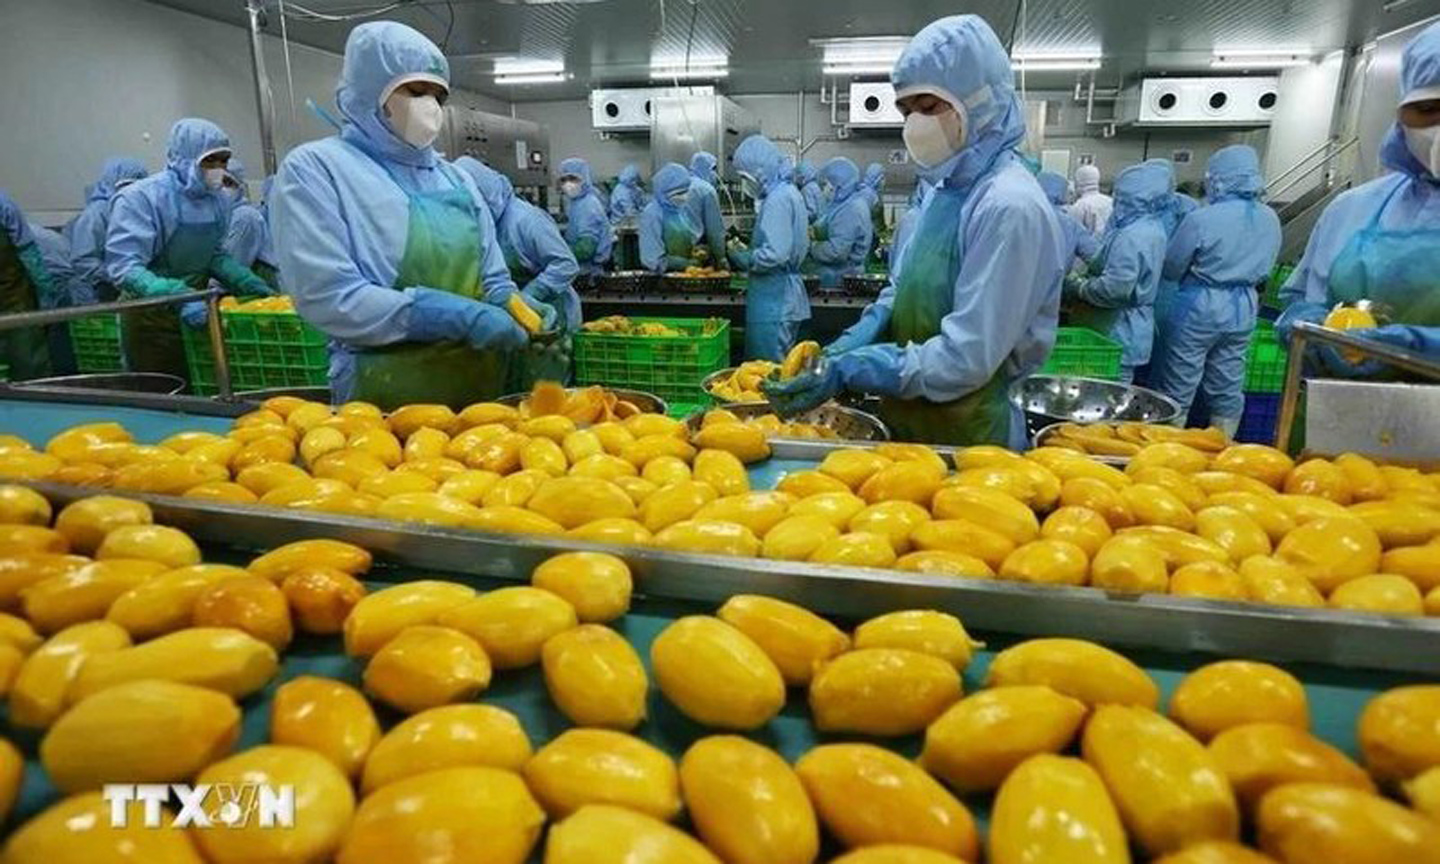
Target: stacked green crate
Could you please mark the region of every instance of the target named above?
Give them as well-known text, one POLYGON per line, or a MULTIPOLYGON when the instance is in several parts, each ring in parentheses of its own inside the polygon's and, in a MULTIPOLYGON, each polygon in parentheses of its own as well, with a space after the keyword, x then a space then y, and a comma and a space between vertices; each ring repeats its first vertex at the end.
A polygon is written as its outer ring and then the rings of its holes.
POLYGON ((73 347, 78 371, 82 373, 107 373, 123 371, 124 365, 120 337, 120 320, 117 314, 100 314, 68 321, 68 330, 73 347))
POLYGON ((704 377, 729 365, 730 322, 721 319, 631 318, 632 325, 657 323, 679 332, 680 336, 645 336, 581 331, 574 337, 575 382, 581 386, 597 385, 638 390, 657 395, 669 404, 672 416, 684 416, 712 403, 702 386, 704 377))
POLYGON ((1287 355, 1277 336, 1273 322, 1262 320, 1258 321, 1250 343, 1246 366, 1245 391, 1255 393, 1279 393, 1283 388, 1286 369, 1287 355))
POLYGON ((1055 347, 1039 374, 1061 375, 1114 381, 1119 379, 1123 349, 1120 344, 1090 329, 1063 327, 1057 329, 1055 347))
POLYGON ((1272 271, 1261 299, 1261 305, 1268 308, 1278 310, 1282 309, 1279 295, 1281 290, 1289 279, 1295 268, 1293 264, 1277 264, 1272 271))
MULTIPOLYGON (((221 314, 233 390, 252 390, 282 387, 323 386, 328 383, 329 352, 327 338, 293 312, 224 310, 221 314)), ((192 392, 198 395, 214 395, 217 391, 213 355, 207 331, 182 327, 192 392)))

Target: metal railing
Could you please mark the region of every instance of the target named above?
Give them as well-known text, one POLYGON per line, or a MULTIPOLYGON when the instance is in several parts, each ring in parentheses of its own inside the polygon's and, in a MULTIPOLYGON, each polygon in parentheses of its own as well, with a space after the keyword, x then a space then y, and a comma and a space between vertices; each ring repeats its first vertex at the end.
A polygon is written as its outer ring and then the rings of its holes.
POLYGON ((219 300, 225 293, 219 289, 211 288, 206 290, 127 301, 0 315, 0 332, 31 327, 40 327, 103 314, 114 314, 181 305, 203 300, 207 308, 207 325, 214 359, 217 399, 229 401, 233 393, 219 310, 219 300))
POLYGON ((1409 372, 1440 381, 1440 363, 1410 351, 1308 322, 1297 322, 1293 329, 1289 349, 1289 356, 1276 429, 1274 446, 1282 451, 1288 449, 1298 411, 1299 396, 1302 382, 1305 350, 1309 342, 1325 344, 1355 352, 1409 372))
POLYGON ((1266 195, 1269 200, 1275 200, 1317 171, 1327 168, 1341 156, 1359 144, 1359 137, 1354 137, 1342 143, 1338 143, 1333 139, 1329 139, 1308 153, 1293 165, 1270 180, 1266 187, 1266 195))

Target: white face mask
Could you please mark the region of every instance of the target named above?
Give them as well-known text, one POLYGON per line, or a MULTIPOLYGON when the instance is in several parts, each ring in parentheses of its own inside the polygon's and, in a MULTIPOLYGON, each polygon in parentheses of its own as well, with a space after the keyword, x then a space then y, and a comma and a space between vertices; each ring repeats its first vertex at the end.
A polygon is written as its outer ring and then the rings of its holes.
POLYGON ((682 206, 686 203, 688 196, 687 192, 683 191, 667 196, 669 201, 672 205, 677 207, 682 206))
POLYGON ((912 159, 922 168, 935 168, 959 152, 966 144, 966 131, 963 120, 957 111, 949 110, 935 115, 913 112, 907 116, 903 132, 903 140, 912 159))
POLYGON ((212 190, 222 190, 224 185, 224 180, 226 173, 224 168, 211 168, 207 169, 203 169, 203 177, 206 187, 212 190))
POLYGON ((560 182, 561 193, 570 199, 580 198, 583 188, 582 182, 571 180, 560 182))
POLYGON ((1402 126, 1408 148, 1418 161, 1427 168, 1431 176, 1440 178, 1440 125, 1426 128, 1414 128, 1402 126))
POLYGON ((392 130, 402 139, 420 150, 428 147, 436 140, 443 122, 443 108, 434 95, 414 96, 401 89, 394 93, 386 100, 385 107, 392 130))

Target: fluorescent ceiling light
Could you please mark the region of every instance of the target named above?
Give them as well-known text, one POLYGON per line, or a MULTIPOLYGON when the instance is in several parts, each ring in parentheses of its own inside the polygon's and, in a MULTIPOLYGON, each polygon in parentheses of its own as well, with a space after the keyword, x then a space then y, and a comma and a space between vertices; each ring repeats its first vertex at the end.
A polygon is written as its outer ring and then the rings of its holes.
POLYGON ((564 60, 553 60, 509 57, 496 59, 494 69, 494 73, 498 76, 526 76, 565 73, 566 69, 564 60))
POLYGON ((1096 50, 1085 52, 1040 52, 1015 54, 1011 60, 1012 68, 1029 72, 1058 71, 1081 71, 1099 69, 1102 63, 1102 54, 1096 50))
POLYGON ((856 76, 879 75, 889 76, 893 70, 894 62, 889 63, 853 64, 824 65, 822 72, 826 75, 851 75, 856 76))
POLYGON ((681 80, 703 80, 723 78, 728 77, 729 71, 727 67, 703 67, 686 69, 682 67, 651 67, 650 72, 650 79, 654 81, 681 80))
POLYGON ((1313 52, 1310 48, 1278 49, 1217 49, 1213 51, 1211 68, 1226 69, 1256 69, 1279 68, 1308 65, 1312 62, 1313 52))
POLYGON ((910 41, 910 37, 861 37, 863 38, 812 40, 811 44, 821 48, 825 75, 888 75, 910 41))
POLYGON ((519 85, 553 83, 561 83, 570 80, 572 76, 563 72, 556 73, 525 74, 513 75, 498 75, 495 79, 495 84, 506 85, 519 85))

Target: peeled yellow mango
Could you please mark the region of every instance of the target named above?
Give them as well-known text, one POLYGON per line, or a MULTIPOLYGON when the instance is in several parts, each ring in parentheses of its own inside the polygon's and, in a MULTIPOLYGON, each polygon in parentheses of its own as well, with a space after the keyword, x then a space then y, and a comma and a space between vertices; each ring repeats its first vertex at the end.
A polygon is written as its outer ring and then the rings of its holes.
POLYGON ((87 565, 79 569, 47 578, 26 588, 21 595, 26 617, 43 632, 54 633, 71 625, 103 618, 115 599, 168 569, 164 563, 138 559, 111 559, 87 565))
POLYGON ((84 556, 32 552, 0 556, 0 609, 20 611, 22 593, 30 587, 55 577, 75 572, 89 566, 92 562, 84 556))
POLYGON ((1201 561, 1179 567, 1172 575, 1169 590, 1172 595, 1214 600, 1240 601, 1249 600, 1243 581, 1237 572, 1228 565, 1210 561, 1201 561))
POLYGON ((1401 575, 1409 579, 1424 593, 1440 586, 1440 545, 1431 544, 1422 546, 1409 546, 1390 549, 1383 553, 1379 572, 1401 575))
POLYGON ((709 484, 699 481, 682 481, 661 488, 646 498, 639 508, 638 519, 650 532, 658 532, 676 523, 690 519, 703 507, 716 499, 716 492, 709 484))
POLYGON ((3 860, 20 864, 96 864, 100 862, 130 862, 150 864, 204 864, 205 860, 196 849, 189 832, 169 827, 175 815, 167 808, 160 808, 161 828, 145 826, 144 805, 137 801, 127 808, 125 824, 119 828, 112 824, 112 805, 98 790, 68 797, 51 806, 15 830, 4 847, 3 860))
POLYGON ((759 426, 743 423, 713 425, 704 428, 692 436, 692 443, 699 448, 720 450, 728 452, 745 464, 760 461, 769 457, 771 449, 765 434, 759 426))
POLYGON ((57 553, 62 554, 69 551, 68 541, 63 534, 46 527, 32 525, 0 524, 0 555, 7 555, 29 553, 57 553))
POLYGON ((1440 763, 1440 685, 1413 685, 1391 689, 1369 700, 1358 721, 1357 735, 1366 766, 1378 781, 1384 782, 1408 779, 1440 763))
POLYGON ((696 456, 693 463, 692 478, 697 481, 707 483, 721 496, 726 496, 742 494, 750 491, 749 480, 743 464, 734 454, 723 450, 710 450, 702 449, 696 456))
POLYGON ((205 590, 224 581, 248 575, 245 570, 229 565, 197 564, 167 571, 145 580, 116 598, 106 613, 106 619, 125 628, 135 639, 146 639, 176 631, 192 625, 195 604, 205 590))
POLYGON ((96 559, 124 558, 155 560, 176 568, 198 564, 201 559, 200 551, 192 539, 180 530, 164 526, 133 524, 112 529, 105 536, 95 554, 96 559))
POLYGON ((67 461, 78 461, 90 447, 98 444, 115 443, 124 443, 133 441, 133 437, 121 424, 113 422, 100 422, 73 426, 58 433, 46 443, 46 453, 67 461))
POLYGON ((396 410, 386 418, 392 432, 401 439, 406 439, 419 429, 428 427, 447 433, 453 432, 459 426, 459 421, 453 410, 445 406, 436 404, 410 404, 396 410))
POLYGON ((832 860, 831 864, 966 864, 956 857, 928 848, 902 844, 880 844, 857 849, 832 860))
POLYGON ((1019 501, 993 489, 962 486, 947 486, 934 495, 933 512, 936 519, 964 519, 987 527, 1003 535, 1017 545, 1033 541, 1039 534, 1039 521, 1029 507, 1019 501))
POLYGON ((468 526, 476 530, 509 533, 561 534, 565 531, 559 524, 539 514, 516 507, 483 507, 468 526))
POLYGON ((1284 453, 1269 446, 1254 444, 1234 444, 1213 458, 1211 468, 1216 471, 1230 472, 1258 480, 1275 489, 1279 489, 1295 466, 1294 460, 1284 453))
POLYGON ((624 733, 602 729, 571 729, 541 748, 522 770, 532 792, 553 818, 564 818, 586 804, 608 804, 625 807, 664 820, 672 819, 681 809, 678 773, 670 757, 650 744, 624 733))
POLYGON ((633 586, 630 570, 623 560, 607 553, 591 552, 572 552, 554 556, 535 569, 531 580, 534 587, 549 591, 567 601, 575 610, 577 618, 581 623, 605 623, 621 617, 628 610, 633 586))
MULTIPOLYGON (((849 492, 826 492, 808 496, 794 503, 790 510, 790 516, 813 515, 824 519, 843 531, 857 514, 868 509, 863 499, 849 492)), ((896 506, 915 506, 905 502, 896 502, 896 506)))
POLYGON ((629 731, 645 720, 648 678, 638 655, 624 638, 602 625, 586 624, 555 635, 544 643, 541 656, 547 690, 558 707, 575 725, 629 731))
POLYGON ((434 623, 441 614, 473 598, 476 592, 470 587, 456 583, 433 580, 418 580, 397 585, 369 594, 356 603, 344 623, 345 652, 351 656, 367 658, 407 626, 434 623))
POLYGON ((1334 459, 1334 464, 1344 472, 1351 488, 1353 501, 1366 501, 1384 499, 1389 493, 1389 485, 1373 461, 1354 453, 1344 453, 1334 459))
POLYGON ((1281 541, 1276 550, 1276 557, 1294 565, 1323 593, 1327 593, 1350 579, 1378 572, 1382 553, 1381 542, 1375 531, 1361 520, 1352 518, 1321 518, 1312 520, 1296 528, 1281 541))
POLYGON ((848 732, 879 736, 896 736, 912 734, 925 728, 962 696, 960 675, 951 663, 934 655, 898 648, 865 648, 842 654, 819 669, 810 685, 809 700, 815 727, 822 732, 848 732))
POLYGON ((1017 460, 1013 463, 965 469, 945 481, 946 485, 969 486, 992 489, 1003 493, 1035 509, 1048 509, 1059 495, 1060 483, 1049 470, 1027 460, 1017 460), (1049 478, 1043 482, 1038 480, 1042 477, 1049 478))
POLYGON ((850 487, 840 480, 817 470, 805 470, 786 474, 775 486, 776 490, 791 494, 797 499, 804 499, 814 495, 829 493, 850 493, 850 487))
POLYGON ((1276 605, 1304 607, 1325 607, 1325 599, 1310 581, 1303 576, 1298 568, 1275 557, 1255 556, 1240 563, 1239 574, 1248 595, 1254 601, 1276 605))
POLYGON ((561 415, 548 415, 521 420, 516 431, 528 436, 548 438, 557 443, 562 442, 570 434, 577 430, 575 422, 568 417, 561 415))
POLYGON ((1341 505, 1349 505, 1353 498, 1348 474, 1342 469, 1326 459, 1310 459, 1298 465, 1286 476, 1282 488, 1285 493, 1292 494, 1309 495, 1327 499, 1341 505))
POLYGON ((1124 821, 1134 840, 1152 855, 1166 854, 1204 840, 1238 840, 1239 814, 1233 790, 1216 760, 1203 746, 1180 727, 1151 710, 1131 705, 1107 704, 1096 708, 1081 739, 1084 757, 1099 773, 1115 800, 1124 821))
POLYGON ((1433 509, 1402 498, 1368 502, 1354 505, 1347 509, 1347 513, 1363 522, 1373 530, 1383 546, 1390 548, 1428 543, 1440 534, 1440 509, 1433 509))
POLYGON ((1343 785, 1369 792, 1375 792, 1375 786, 1365 771, 1341 751, 1311 735, 1303 729, 1281 723, 1260 722, 1232 727, 1216 736, 1209 746, 1210 753, 1227 777, 1242 805, 1248 810, 1256 806, 1268 791, 1288 783, 1311 782, 1343 785))
POLYGON ((752 492, 734 496, 719 498, 704 505, 692 516, 695 521, 715 521, 735 523, 746 527, 758 537, 764 535, 787 516, 790 507, 795 501, 787 493, 771 492, 752 492))
POLYGON ((994 578, 994 572, 988 564, 978 558, 958 552, 932 550, 907 553, 898 558, 894 566, 897 570, 940 576, 964 578, 994 578))
POLYGON ((192 832, 207 860, 219 864, 264 861, 276 864, 301 864, 328 859, 338 848, 348 828, 355 809, 355 796, 347 777, 322 755, 297 747, 266 745, 248 749, 208 766, 195 780, 221 788, 243 784, 263 784, 272 788, 287 787, 294 791, 293 825, 279 830, 252 818, 234 827, 221 827, 192 832))
POLYGON ((1047 638, 1029 640, 1005 649, 994 657, 987 673, 986 687, 997 687, 1024 684, 1045 685, 1092 706, 1107 704, 1135 705, 1153 709, 1159 704, 1159 689, 1141 667, 1121 655, 1095 643, 1077 639, 1047 638))
POLYGON ((20 667, 11 689, 8 705, 10 722, 19 727, 46 728, 59 717, 67 705, 67 695, 82 667, 92 655, 131 646, 129 634, 120 626, 104 621, 93 621, 72 626, 57 633, 26 658, 20 667))
POLYGON ((1229 728, 1251 723, 1266 722, 1287 724, 1303 730, 1309 727, 1308 702, 1304 688, 1294 676, 1273 665, 1249 661, 1230 660, 1212 663, 1197 669, 1185 676, 1171 699, 1169 716, 1201 741, 1207 741, 1229 728))
POLYGON ((1440 825, 1391 801, 1363 791, 1331 784, 1295 783, 1277 788, 1263 798, 1257 816, 1258 837, 1261 848, 1284 864, 1308 864, 1312 862, 1348 862, 1352 864, 1433 864, 1440 861, 1440 825))
POLYGON ((811 864, 818 854, 819 838, 816 816, 801 781, 784 759, 772 750, 738 736, 712 736, 695 742, 680 761, 679 776, 688 810, 700 837, 730 864, 811 864))
POLYGON ((11 643, 2 643, 0 647, 0 697, 8 696, 11 687, 25 659, 25 655, 11 643))
POLYGON ((1114 534, 1108 523, 1098 512, 1082 507, 1061 507, 1047 517, 1041 527, 1041 535, 1043 539, 1069 542, 1081 548, 1088 558, 1092 558, 1114 534))
POLYGON ((1291 495, 1279 495, 1273 503, 1277 503, 1293 520, 1297 526, 1319 518, 1341 518, 1354 515, 1349 508, 1343 507, 1328 500, 1311 496, 1291 495))
POLYGON ((359 483, 358 492, 384 499, 400 495, 437 492, 438 486, 436 481, 422 474, 411 472, 392 471, 388 473, 366 478, 359 483))
POLYGON ((1230 560, 1227 552, 1216 543, 1196 535, 1165 526, 1138 526, 1119 530, 1116 538, 1136 538, 1146 541, 1165 555, 1167 566, 1173 569, 1195 563, 1204 562, 1227 564, 1230 560))
POLYGON ((276 690, 271 706, 269 739, 273 744, 310 749, 330 760, 346 777, 353 778, 358 775, 369 754, 381 737, 380 728, 370 704, 358 690, 338 680, 306 675, 288 681, 276 690))
POLYGON ((561 597, 541 589, 525 585, 494 590, 440 612, 436 622, 446 627, 451 627, 475 639, 485 651, 496 669, 515 669, 539 662, 543 645, 550 637, 575 627, 578 623, 575 609, 561 597))
POLYGON ((1001 579, 1039 584, 1068 585, 1078 586, 1086 584, 1089 567, 1089 563, 1084 549, 1073 543, 1062 540, 1043 539, 1030 541, 1020 546, 1005 559, 997 573, 1001 579))
POLYGON ((1274 859, 1237 843, 1225 841, 1207 841, 1187 847, 1180 851, 1156 860, 1153 864, 1277 864, 1274 859))
POLYGON ((1273 551, 1268 534, 1255 520, 1239 509, 1223 506, 1213 506, 1200 510, 1195 517, 1195 534, 1213 542, 1225 550, 1234 564, 1238 565, 1249 557, 1257 555, 1267 556, 1273 551))
POLYGON ((1427 770, 1403 785, 1404 790, 1415 810, 1433 820, 1440 822, 1440 765, 1427 770))
MULTIPOLYGON (((892 500, 872 504, 850 517, 847 525, 850 532, 880 534, 888 539, 896 555, 908 552, 912 545, 912 536, 917 528, 931 519, 929 511, 920 505, 908 500, 892 500)), ((801 502, 791 509, 794 514, 805 502, 801 502)))
POLYGON ((28 487, 10 484, 0 485, 0 524, 16 524, 48 527, 51 521, 52 509, 48 499, 28 487))
POLYGON ((24 757, 10 741, 0 737, 0 820, 7 820, 18 798, 24 775, 24 757))
MULTIPOLYGON (((298 466, 288 463, 267 463, 246 468, 236 476, 235 482, 249 490, 258 497, 262 497, 270 491, 292 483, 309 479, 308 473, 298 466)), ((229 479, 227 475, 219 479, 229 479)))
POLYGON ((931 610, 906 610, 884 614, 862 623, 855 631, 855 645, 856 649, 875 648, 894 648, 905 649, 935 656, 949 663, 962 673, 968 667, 975 649, 984 645, 972 639, 958 618, 951 615, 931 610))
POLYGON ((850 648, 850 638, 831 623, 799 606, 773 598, 755 595, 734 595, 719 609, 717 616, 749 637, 776 665, 788 686, 804 686, 809 684, 817 668, 850 648))
POLYGON ((776 560, 805 561, 822 545, 839 537, 840 533, 838 529, 822 517, 810 515, 789 516, 777 524, 766 533, 762 545, 761 553, 764 557, 776 560))
POLYGON ((830 539, 819 545, 810 557, 810 561, 817 563, 876 568, 889 568, 897 558, 893 545, 885 535, 867 532, 853 532, 830 539))
POLYGON ((866 480, 883 468, 893 463, 890 459, 868 450, 850 449, 843 449, 830 452, 822 461, 818 470, 843 482, 852 490, 858 491, 866 480))
POLYGON ((1044 753, 1059 753, 1069 746, 1088 712, 1084 703, 1046 687, 1035 685, 1019 685, 992 688, 970 695, 950 708, 927 728, 921 762, 923 768, 964 794, 998 788, 1008 774, 1029 757, 1044 753))
POLYGON ((436 490, 441 494, 474 505, 480 505, 485 495, 501 480, 500 475, 492 471, 466 470, 447 479, 436 490))
POLYGON ((928 505, 939 489, 944 475, 944 469, 928 462, 908 460, 885 465, 861 483, 858 493, 867 503, 874 504, 884 501, 908 501, 922 505, 928 505))
POLYGON ((23 618, 5 613, 0 613, 0 643, 7 643, 12 645, 22 653, 27 654, 38 648, 44 640, 36 630, 23 618))
POLYGON ((380 787, 363 799, 335 860, 337 864, 455 864, 481 860, 488 864, 524 864, 540 835, 545 815, 517 773, 490 767, 467 766, 440 769, 407 777, 380 787))
POLYGON ((865 744, 832 744, 815 747, 798 761, 795 768, 826 828, 848 848, 890 843, 920 846, 951 854, 965 861, 978 861, 979 842, 974 821, 967 808, 913 762, 888 750, 865 744))
POLYGON ((559 477, 543 482, 528 503, 528 508, 567 529, 576 528, 600 518, 612 517, 631 518, 636 514, 635 505, 628 495, 612 483, 597 478, 577 477, 559 477))
POLYGON ((1333 608, 1397 617, 1418 617, 1424 615, 1423 595, 1413 582, 1405 577, 1391 574, 1375 574, 1350 579, 1334 589, 1329 596, 1328 605, 1333 608))
POLYGON ((1060 503, 1066 507, 1081 507, 1099 513, 1115 531, 1135 524, 1134 516, 1115 488, 1099 479, 1087 477, 1076 477, 1065 481, 1060 496, 1060 503))
MULTIPOLYGON (((0 476, 18 480, 41 480, 50 478, 62 469, 64 464, 60 458, 51 455, 25 451, 10 451, 0 453, 0 476)), ((131 445, 114 445, 128 449, 131 445)))
POLYGON ((266 579, 255 576, 242 576, 223 580, 204 589, 196 599, 192 614, 192 625, 198 627, 229 627, 240 630, 268 644, 278 652, 287 648, 293 636, 293 628, 288 602, 280 587, 266 579))
POLYGON ((648 462, 642 471, 640 479, 652 482, 656 488, 692 479, 692 471, 689 465, 677 457, 671 456, 662 456, 648 462))
POLYGON ((450 627, 422 624, 407 627, 386 643, 370 658, 363 677, 366 691, 385 703, 405 713, 413 713, 445 704, 469 700, 489 685, 492 672, 489 658, 474 638, 450 627))
POLYGON ((278 658, 273 648, 241 631, 229 628, 195 627, 174 632, 131 647, 90 654, 67 694, 72 703, 109 688, 132 681, 147 679, 161 679, 213 689, 238 699, 261 689, 278 671, 278 658))
POLYGON ((434 708, 415 714, 396 725, 376 743, 365 760, 361 791, 367 795, 385 785, 429 771, 458 767, 489 767, 519 772, 532 755, 529 738, 517 718, 505 709, 483 704, 456 704, 434 708))
POLYGON ((961 552, 978 558, 997 571, 1006 559, 1015 549, 1016 544, 1006 536, 985 526, 963 519, 945 519, 925 522, 915 527, 910 538, 912 545, 922 551, 946 551, 961 552))
POLYGON ((651 644, 650 659, 656 682, 669 701, 687 716, 699 723, 716 728, 748 730, 762 726, 777 714, 785 703, 785 684, 779 669, 756 643, 739 630, 719 619, 706 616, 687 616, 672 622, 651 644))
POLYGON ((295 625, 304 632, 319 634, 336 634, 342 631, 344 622, 351 610, 366 594, 365 586, 350 574, 331 568, 319 568, 294 572, 281 581, 282 593, 289 604, 295 625))
POLYGON ((1090 568, 1090 585, 1107 590, 1140 593, 1165 593, 1170 585, 1166 554, 1158 547, 1147 540, 1134 537, 1114 537, 1103 545, 1093 558, 1090 568))
POLYGON ((760 552, 760 541, 747 526, 731 522, 693 519, 675 523, 656 533, 653 542, 656 547, 673 551, 745 557, 754 557, 760 552))
POLYGON ((546 864, 721 864, 720 860, 695 839, 660 820, 626 808, 606 805, 587 805, 554 826, 549 833, 546 846, 546 864))
POLYGON ((993 864, 1028 864, 1042 862, 1065 862, 1069 864, 1129 864, 1130 858, 1126 836, 1114 803, 1096 771, 1082 760, 1043 754, 1025 760, 1005 780, 996 797, 991 818, 989 855, 993 864))
POLYGON ((443 527, 459 528, 473 526, 480 515, 480 509, 464 502, 431 492, 427 493, 408 493, 396 495, 384 500, 376 510, 376 517, 443 527))
POLYGON ((240 733, 240 710, 228 696, 210 689, 154 678, 118 684, 81 700, 54 723, 40 744, 40 758, 51 780, 65 793, 96 788, 105 783, 183 782, 231 748, 240 733))
POLYGON ((651 545, 654 535, 638 522, 632 519, 608 518, 597 520, 567 532, 567 536, 573 539, 609 545, 632 546, 642 546, 651 545))
MULTIPOLYGON (((635 441, 624 446, 619 456, 637 469, 643 468, 650 460, 662 456, 674 456, 688 463, 693 462, 698 449, 682 438, 671 434, 653 434, 637 437, 635 441)), ((635 415, 639 416, 656 416, 654 415, 635 415)))

